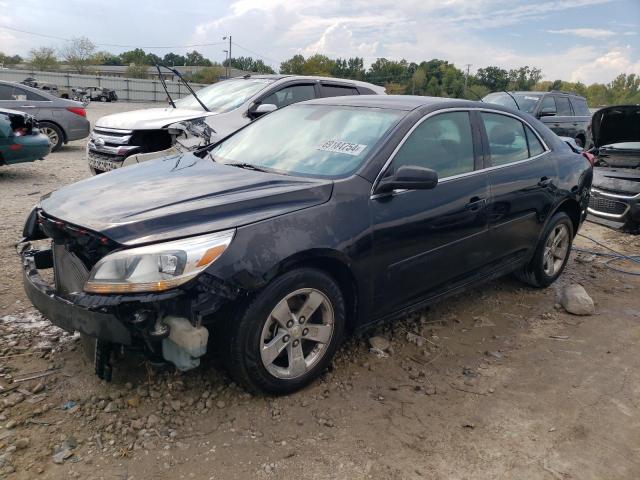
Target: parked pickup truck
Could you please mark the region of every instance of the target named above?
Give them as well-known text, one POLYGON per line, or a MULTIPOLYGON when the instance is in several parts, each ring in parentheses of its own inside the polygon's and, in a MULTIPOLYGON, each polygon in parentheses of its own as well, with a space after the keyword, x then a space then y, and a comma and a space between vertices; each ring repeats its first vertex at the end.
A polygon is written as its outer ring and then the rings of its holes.
POLYGON ((585 147, 587 142, 587 130, 591 117, 589 109, 585 98, 575 94, 558 91, 545 92, 529 91, 517 91, 513 92, 496 92, 483 97, 483 102, 498 104, 526 112, 537 118, 559 136, 573 138, 580 147, 585 147))
POLYGON ((98 119, 87 146, 87 157, 91 173, 96 174, 170 154, 177 141, 183 146, 186 136, 196 140, 192 148, 224 138, 265 114, 294 103, 317 98, 370 94, 385 94, 384 88, 360 81, 318 77, 282 75, 248 75, 223 81, 198 90, 196 94, 175 101, 173 106, 145 109, 109 115, 98 119))

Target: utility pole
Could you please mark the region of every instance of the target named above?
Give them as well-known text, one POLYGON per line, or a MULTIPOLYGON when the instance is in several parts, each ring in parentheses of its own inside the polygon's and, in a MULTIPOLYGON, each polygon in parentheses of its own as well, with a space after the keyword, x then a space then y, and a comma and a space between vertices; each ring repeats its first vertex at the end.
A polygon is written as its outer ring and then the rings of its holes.
MULTIPOLYGON (((228 67, 227 78, 229 78, 231 71, 232 50, 232 36, 230 35, 228 36, 229 42, 229 52, 228 67)), ((227 40, 227 36, 223 36, 223 40, 227 40)))
POLYGON ((466 98, 467 93, 468 77, 469 77, 470 67, 473 65, 471 64, 466 64, 466 71, 464 83, 464 94, 466 98))

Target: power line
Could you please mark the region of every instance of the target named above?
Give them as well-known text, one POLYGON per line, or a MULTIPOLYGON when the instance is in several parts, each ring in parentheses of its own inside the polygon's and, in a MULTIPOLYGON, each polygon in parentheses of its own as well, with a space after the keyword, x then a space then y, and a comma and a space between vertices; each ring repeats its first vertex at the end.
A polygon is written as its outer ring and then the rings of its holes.
MULTIPOLYGON (((102 43, 95 43, 96 46, 130 48, 155 49, 191 48, 197 47, 221 45, 227 42, 214 42, 212 43, 207 43, 184 45, 149 46, 102 43)), ((51 35, 43 34, 1 25, 0 24, 0 29, 3 29, 26 34, 47 38, 55 39, 65 41, 71 41, 74 39, 51 35)))
POLYGON ((236 42, 232 43, 241 49, 246 51, 252 54, 276 64, 280 62, 272 58, 268 57, 256 52, 249 49, 241 45, 236 42))

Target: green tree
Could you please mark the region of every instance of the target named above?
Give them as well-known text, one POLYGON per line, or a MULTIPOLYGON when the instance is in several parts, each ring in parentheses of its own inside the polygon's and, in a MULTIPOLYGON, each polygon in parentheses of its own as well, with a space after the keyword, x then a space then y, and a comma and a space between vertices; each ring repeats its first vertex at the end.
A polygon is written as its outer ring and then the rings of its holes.
POLYGON ((54 49, 49 47, 41 47, 36 49, 31 49, 29 57, 29 65, 35 70, 45 71, 55 69, 58 67, 58 61, 54 49))
POLYGON ((391 60, 384 58, 380 58, 373 62, 366 74, 366 80, 377 85, 385 85, 389 83, 397 83, 406 85, 411 76, 408 67, 407 61, 403 59, 399 61, 391 60))
MULTIPOLYGON (((237 69, 252 72, 268 74, 272 74, 276 72, 271 67, 267 65, 260 59, 255 60, 251 57, 244 57, 242 56, 231 59, 230 66, 237 69)), ((225 67, 230 63, 227 59, 222 63, 225 67)))
POLYGON ((413 73, 410 85, 409 84, 407 93, 415 94, 416 95, 420 95, 423 93, 426 82, 426 77, 427 79, 426 72, 421 68, 419 68, 413 73))
POLYGON ((335 77, 360 80, 364 79, 366 71, 365 71, 363 58, 357 57, 352 57, 347 59, 343 59, 339 58, 335 60, 332 70, 330 74, 335 77))
POLYGON ((292 57, 292 58, 282 62, 280 66, 280 73, 285 74, 290 74, 299 75, 303 74, 303 70, 305 62, 305 59, 303 55, 297 54, 292 57))
POLYGON ((535 84, 539 82, 542 78, 542 70, 536 67, 523 66, 516 69, 509 70, 508 79, 509 77, 509 90, 531 90, 535 84))
POLYGON ((98 64, 104 65, 108 65, 117 66, 122 65, 122 62, 120 56, 112 54, 111 52, 104 51, 100 51, 95 54, 96 59, 98 64))
POLYGON ((204 68, 192 74, 190 81, 197 83, 202 83, 209 84, 218 82, 220 79, 220 77, 225 75, 225 68, 219 65, 215 65, 213 66, 204 68))
POLYGON ((162 63, 168 66, 179 66, 186 65, 186 57, 182 55, 176 54, 171 52, 164 55, 162 59, 162 63))
POLYGON ((507 70, 494 66, 488 66, 490 67, 480 68, 476 73, 476 78, 479 84, 484 86, 489 89, 490 92, 501 91, 506 90, 509 83, 509 79, 507 70))
POLYGON ((333 69, 335 62, 328 57, 324 55, 320 54, 314 54, 306 59, 303 68, 303 74, 306 75, 331 76, 331 72, 333 69))
POLYGON ((20 55, 16 55, 10 56, 11 55, 6 55, 2 52, 0 52, 0 64, 7 66, 16 65, 22 63, 23 59, 20 55))
POLYGON ((86 73, 89 71, 91 65, 95 65, 99 59, 96 55, 95 45, 86 37, 76 37, 71 40, 61 49, 60 53, 63 58, 76 72, 81 74, 86 73))
POLYGON ((211 61, 207 59, 200 53, 195 50, 191 52, 187 52, 186 57, 186 64, 190 66, 210 66, 212 65, 211 61))
POLYGON ((145 63, 149 65, 154 65, 157 63, 163 63, 162 58, 157 55, 153 53, 148 53, 145 58, 145 63))
POLYGON ((144 64, 137 64, 133 63, 128 66, 125 71, 125 77, 130 78, 146 79, 148 75, 148 65, 144 64))
POLYGON ((122 52, 120 55, 121 61, 123 65, 129 65, 133 64, 142 65, 146 63, 147 56, 144 50, 137 47, 136 49, 129 51, 122 52))

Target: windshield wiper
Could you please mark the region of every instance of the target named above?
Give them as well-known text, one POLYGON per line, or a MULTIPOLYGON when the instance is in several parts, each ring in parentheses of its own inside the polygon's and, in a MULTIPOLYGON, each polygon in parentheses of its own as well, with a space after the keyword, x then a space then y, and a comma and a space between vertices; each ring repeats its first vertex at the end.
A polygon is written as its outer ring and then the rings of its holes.
POLYGON ((239 162, 234 162, 230 163, 223 163, 226 165, 246 169, 267 173, 275 173, 283 175, 287 175, 286 174, 278 170, 265 167, 257 166, 249 163, 239 162))
POLYGON ((171 67, 161 64, 156 63, 156 67, 158 71, 161 82, 168 96, 170 102, 173 107, 176 108, 175 104, 169 94, 164 77, 160 71, 160 67, 166 68, 168 70, 178 77, 178 78, 185 86, 205 111, 210 112, 210 110, 199 98, 193 89, 177 70, 171 67))
POLYGON ((158 74, 160 82, 164 89, 170 104, 175 110, 176 106, 168 90, 164 76, 161 71, 160 69, 160 65, 156 63, 155 65, 158 72, 158 74))

